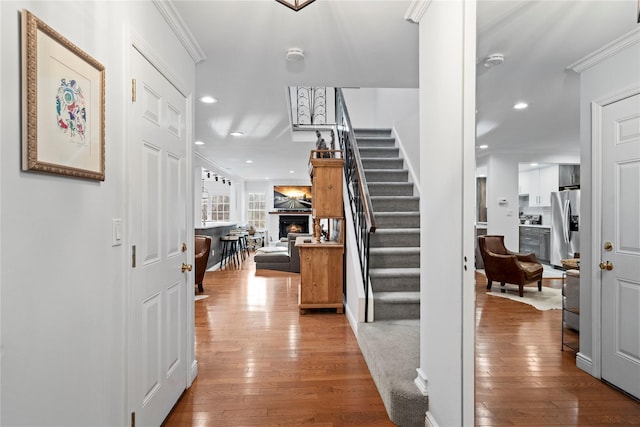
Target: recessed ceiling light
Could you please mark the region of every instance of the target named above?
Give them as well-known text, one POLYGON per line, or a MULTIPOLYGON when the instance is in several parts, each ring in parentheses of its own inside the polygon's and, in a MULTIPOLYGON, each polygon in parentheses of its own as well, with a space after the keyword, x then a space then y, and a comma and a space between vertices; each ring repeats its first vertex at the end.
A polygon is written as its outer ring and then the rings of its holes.
POLYGON ((249 163, 247 164, 253 163, 253 160, 246 160, 245 163, 249 163))
POLYGON ((292 174, 296 172, 294 170, 290 170, 289 173, 292 174))
POLYGON ((243 132, 239 131, 235 131, 230 133, 231 136, 237 136, 235 137, 242 136, 245 134, 243 132))
POLYGON ((193 143, 196 145, 202 145, 206 144, 202 141, 198 140, 193 143))
POLYGON ((480 149, 487 149, 488 147, 488 145, 484 144, 477 147, 480 149))
POLYGON ((538 163, 532 162, 534 163, 530 163, 530 166, 534 167, 532 166, 538 166, 538 163))
POLYGON ((211 96, 207 95, 201 97, 200 100, 203 103, 210 104, 217 103, 217 99, 211 96))
POLYGON ((517 110, 526 109, 528 106, 529 105, 525 102, 518 102, 512 107, 517 110))

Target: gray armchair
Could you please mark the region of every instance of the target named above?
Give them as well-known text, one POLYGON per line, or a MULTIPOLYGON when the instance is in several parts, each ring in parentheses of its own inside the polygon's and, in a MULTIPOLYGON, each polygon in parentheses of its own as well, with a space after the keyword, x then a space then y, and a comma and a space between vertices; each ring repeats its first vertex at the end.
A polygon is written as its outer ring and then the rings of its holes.
POLYGON ((270 251, 270 248, 261 248, 256 251, 254 258, 257 270, 264 269, 300 273, 300 261, 299 250, 295 245, 295 241, 297 237, 312 237, 312 234, 296 233, 288 233, 287 238, 287 246, 283 250, 275 251, 270 251))

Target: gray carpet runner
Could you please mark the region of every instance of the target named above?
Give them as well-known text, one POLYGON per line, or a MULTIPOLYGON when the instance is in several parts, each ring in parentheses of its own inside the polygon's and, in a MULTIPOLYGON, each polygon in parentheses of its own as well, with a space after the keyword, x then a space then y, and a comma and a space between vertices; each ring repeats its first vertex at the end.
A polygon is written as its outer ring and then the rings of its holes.
POLYGON ((357 129, 355 133, 378 228, 371 236, 370 247, 370 275, 374 301, 374 321, 397 319, 419 319, 420 291, 420 277, 419 272, 420 260, 419 197, 415 196, 413 183, 409 182, 409 175, 391 132, 389 129, 357 129))
POLYGON ((390 129, 356 129, 355 133, 377 224, 377 231, 371 235, 369 271, 374 304, 374 322, 359 324, 358 337, 361 350, 384 403, 391 420, 398 426, 424 426, 425 414, 428 409, 428 399, 421 394, 414 382, 419 364, 420 298, 420 230, 419 197, 415 196, 414 185, 409 180, 409 175, 390 129))

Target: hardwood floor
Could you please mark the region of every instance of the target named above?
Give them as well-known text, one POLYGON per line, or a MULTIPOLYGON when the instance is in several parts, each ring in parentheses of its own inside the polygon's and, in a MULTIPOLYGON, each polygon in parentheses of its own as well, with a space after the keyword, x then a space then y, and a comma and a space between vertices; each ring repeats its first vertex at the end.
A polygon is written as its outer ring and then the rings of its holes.
POLYGON ((165 426, 277 426, 288 425, 331 426, 349 425, 358 426, 392 426, 345 315, 327 311, 298 315, 298 294, 299 274, 261 270, 256 274, 254 261, 248 260, 242 264, 242 269, 207 272, 204 282, 204 291, 209 297, 195 303, 196 352, 199 374, 192 387, 186 391, 165 422, 165 426))
MULTIPOLYGON (((487 296, 485 275, 476 273, 476 426, 546 426, 559 425, 563 426, 640 425, 640 404, 627 396, 596 379, 576 367, 575 352, 568 349, 561 351, 561 310, 539 311, 531 306, 502 298, 487 296)), ((561 279, 544 279, 543 285, 557 288, 561 287, 561 279)))
MULTIPOLYGON (((269 426, 298 425, 321 426, 392 426, 345 316, 329 312, 321 312, 299 316, 297 305, 299 274, 263 271, 257 274, 252 259, 243 263, 241 268, 207 273, 204 284, 205 292, 209 297, 195 303, 196 353, 200 374, 191 388, 187 390, 165 422, 164 426, 269 426)), ((476 426, 510 426, 533 425, 592 426, 618 424, 640 424, 640 404, 575 367, 575 352, 568 350, 560 351, 560 310, 540 311, 525 304, 486 295, 484 275, 477 275, 476 318, 476 426)), ((545 286, 560 287, 560 280, 545 280, 545 286)))

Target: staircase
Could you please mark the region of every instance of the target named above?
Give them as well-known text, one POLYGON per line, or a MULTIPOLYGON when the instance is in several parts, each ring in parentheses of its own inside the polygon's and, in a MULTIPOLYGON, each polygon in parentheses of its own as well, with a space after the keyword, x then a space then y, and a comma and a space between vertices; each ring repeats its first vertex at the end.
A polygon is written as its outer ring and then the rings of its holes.
POLYGON ((370 236, 369 273, 374 303, 374 322, 360 324, 358 328, 358 338, 361 350, 376 384, 391 420, 398 426, 425 426, 425 414, 428 409, 428 398, 421 394, 414 382, 419 361, 420 335, 420 232, 419 197, 414 195, 414 185, 408 179, 408 174, 391 131, 387 129, 356 129, 355 134, 378 229, 370 236))
POLYGON ((420 319, 420 260, 419 197, 414 196, 414 184, 408 181, 408 172, 404 167, 404 163, 395 144, 395 140, 389 129, 375 129, 371 130, 355 130, 356 137, 378 228, 371 236, 370 247, 369 273, 374 300, 374 320, 420 319))

